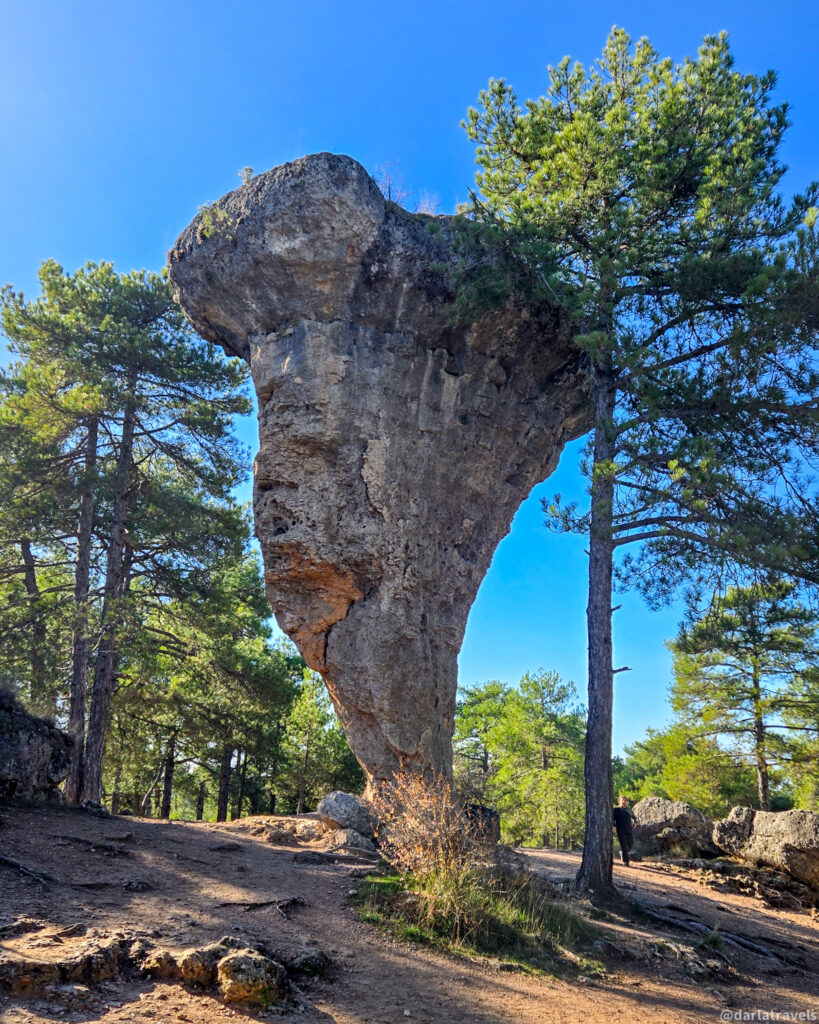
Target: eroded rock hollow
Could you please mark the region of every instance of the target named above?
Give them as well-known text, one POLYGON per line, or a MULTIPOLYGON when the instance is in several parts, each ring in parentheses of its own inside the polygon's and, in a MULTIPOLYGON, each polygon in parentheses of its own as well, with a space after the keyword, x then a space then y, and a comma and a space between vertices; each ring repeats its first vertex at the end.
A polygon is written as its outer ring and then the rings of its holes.
POLYGON ((259 451, 255 464, 254 514, 264 560, 267 593, 279 624, 325 681, 351 745, 372 781, 388 777, 399 767, 449 773, 458 655, 471 605, 496 549, 524 497, 554 469, 564 444, 584 430, 588 419, 587 380, 567 325, 552 308, 510 308, 472 324, 453 325, 449 316, 452 298, 440 266, 453 259, 449 218, 414 215, 386 201, 363 167, 348 157, 318 153, 260 175, 199 215, 183 233, 169 256, 170 273, 180 304, 199 333, 249 362, 259 402, 259 451))

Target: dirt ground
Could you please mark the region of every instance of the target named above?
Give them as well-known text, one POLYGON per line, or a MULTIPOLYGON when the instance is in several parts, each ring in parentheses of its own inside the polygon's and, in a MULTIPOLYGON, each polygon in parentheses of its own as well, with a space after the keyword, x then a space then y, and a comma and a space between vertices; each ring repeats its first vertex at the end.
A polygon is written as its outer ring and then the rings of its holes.
MULTIPOLYGON (((620 891, 676 919, 693 918, 768 949, 768 956, 729 944, 701 948, 696 937, 677 928, 627 924, 617 913, 596 922, 601 931, 596 970, 567 979, 511 971, 489 959, 477 962, 390 940, 382 931, 358 921, 350 901, 361 871, 346 863, 304 863, 293 859, 299 847, 274 845, 252 834, 253 819, 223 825, 96 817, 78 811, 0 807, 0 854, 64 882, 44 885, 7 865, 0 865, 0 954, 48 959, 63 957, 73 944, 121 930, 144 936, 157 947, 177 951, 231 934, 257 940, 284 951, 315 941, 333 958, 325 977, 304 982, 302 1003, 277 1015, 231 1009, 209 995, 192 993, 177 984, 131 975, 24 1000, 0 994, 0 1020, 7 1024, 55 1021, 156 1024, 283 1020, 345 1024, 509 1024, 588 1024, 603 1020, 663 1022, 770 1019, 803 1013, 803 1020, 819 1019, 819 922, 809 912, 771 911, 750 897, 718 893, 648 863, 614 870, 620 891), (272 905, 247 910, 243 904, 300 896, 307 904, 290 909, 286 918, 272 905), (128 854, 92 848, 82 840, 105 843, 128 854), (22 917, 34 920, 19 934, 12 925, 22 917)), ((578 855, 527 850, 533 868, 557 881, 574 875, 578 855)))

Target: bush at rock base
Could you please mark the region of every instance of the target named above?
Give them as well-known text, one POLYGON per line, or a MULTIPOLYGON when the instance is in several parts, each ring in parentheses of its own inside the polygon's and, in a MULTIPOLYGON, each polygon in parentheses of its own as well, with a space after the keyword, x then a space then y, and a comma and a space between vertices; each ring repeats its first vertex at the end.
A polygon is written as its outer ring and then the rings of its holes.
POLYGON ((377 837, 382 853, 398 873, 387 878, 371 877, 363 886, 360 899, 363 919, 389 924, 409 938, 452 947, 473 949, 531 963, 549 959, 561 948, 591 941, 593 931, 567 907, 555 901, 556 892, 546 883, 504 855, 508 849, 493 843, 482 829, 476 829, 467 808, 457 800, 447 779, 428 780, 416 774, 400 773, 377 789, 372 803, 379 820, 377 837))

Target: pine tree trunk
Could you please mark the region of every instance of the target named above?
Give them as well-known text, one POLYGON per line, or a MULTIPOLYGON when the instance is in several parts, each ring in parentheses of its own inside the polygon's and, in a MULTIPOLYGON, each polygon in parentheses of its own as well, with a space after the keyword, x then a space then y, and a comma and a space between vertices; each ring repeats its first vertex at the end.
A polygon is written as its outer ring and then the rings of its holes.
POLYGON ((196 809, 196 820, 200 822, 203 818, 205 801, 207 793, 206 784, 204 781, 200 783, 197 796, 196 809))
POLYGON ((30 667, 31 673, 29 694, 32 707, 36 714, 45 716, 53 720, 56 715, 56 695, 47 677, 45 656, 47 636, 45 619, 42 606, 42 597, 36 577, 36 566, 29 539, 21 539, 19 543, 24 570, 23 580, 29 604, 31 627, 31 640, 30 667))
POLYGON ((305 796, 307 771, 309 762, 310 742, 311 737, 309 730, 305 742, 305 749, 301 773, 300 774, 298 788, 298 800, 296 813, 299 814, 303 813, 305 796))
POLYGON ((173 784, 175 761, 176 732, 171 734, 166 751, 163 778, 163 785, 159 817, 166 820, 170 818, 172 790, 173 784))
POLYGON ((115 816, 119 813, 121 798, 120 790, 121 780, 121 763, 118 763, 114 774, 113 787, 110 804, 110 813, 115 816))
POLYGON ((613 684, 611 604, 612 595, 613 551, 612 521, 614 481, 610 467, 615 454, 615 445, 610 426, 613 422, 615 393, 609 378, 596 369, 593 374, 595 421, 589 550, 589 592, 587 612, 588 644, 588 711, 585 766, 586 807, 583 858, 577 877, 577 888, 601 893, 612 887, 612 800, 611 747, 613 700, 613 684))
POLYGON ((758 789, 758 797, 760 809, 764 811, 771 811, 770 790, 766 748, 766 735, 759 664, 760 660, 758 652, 755 647, 751 655, 752 669, 751 695, 754 717, 754 750, 758 789))
POLYGON ((233 754, 233 750, 232 746, 226 745, 223 749, 222 758, 220 766, 219 785, 217 804, 217 822, 227 821, 227 817, 231 770, 231 763, 233 754))
POLYGON ((88 625, 88 608, 95 493, 93 476, 96 470, 99 423, 96 417, 88 423, 84 470, 87 478, 85 488, 81 496, 77 533, 77 551, 74 584, 74 619, 72 663, 67 731, 74 741, 71 753, 71 761, 63 795, 69 804, 77 804, 81 792, 84 760, 85 718, 89 656, 88 625))
POLYGON ((764 811, 771 811, 769 773, 767 761, 766 742, 766 731, 761 709, 761 700, 759 682, 755 678, 754 687, 755 700, 754 731, 755 759, 758 789, 759 808, 764 811))
POLYGON ((268 794, 268 815, 275 815, 276 812, 277 798, 275 791, 270 790, 268 794))
POLYGON ((246 774, 247 762, 247 752, 240 750, 238 757, 241 761, 241 769, 239 777, 239 781, 237 799, 236 805, 231 815, 231 820, 241 819, 244 796, 246 774))
POLYGON ((82 802, 98 802, 102 791, 103 762, 109 710, 119 661, 119 652, 116 639, 126 582, 125 561, 127 526, 132 485, 133 447, 136 413, 133 391, 136 382, 133 376, 129 381, 129 396, 125 408, 115 481, 112 528, 109 541, 100 629, 101 633, 97 653, 86 742, 85 759, 81 797, 82 802))

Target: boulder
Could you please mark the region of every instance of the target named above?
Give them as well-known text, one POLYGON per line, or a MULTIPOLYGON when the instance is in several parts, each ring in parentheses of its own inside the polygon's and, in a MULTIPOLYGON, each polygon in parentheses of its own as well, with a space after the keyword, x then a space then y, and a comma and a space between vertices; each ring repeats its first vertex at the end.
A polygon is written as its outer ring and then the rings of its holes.
POLYGON ((261 953, 249 948, 235 951, 219 961, 217 969, 219 992, 226 1003, 240 1003, 250 1007, 262 1008, 281 1003, 289 997, 291 989, 285 970, 282 965, 261 953))
POLYGON ((259 175, 199 214, 169 252, 169 273, 179 302, 199 334, 249 363, 258 399, 260 449, 255 462, 254 524, 264 559, 267 594, 280 627, 292 638, 310 667, 322 674, 354 752, 365 768, 370 786, 402 769, 450 776, 458 656, 471 603, 520 503, 554 470, 565 444, 585 432, 591 420, 587 358, 574 343, 570 316, 554 305, 513 303, 472 323, 453 320, 453 290, 444 269, 457 263, 452 218, 409 213, 384 198, 364 167, 348 157, 322 152, 259 175))
POLYGON ((633 808, 635 846, 640 852, 654 854, 690 851, 696 855, 716 856, 720 852, 714 845, 711 837, 713 826, 711 819, 688 803, 656 797, 648 797, 636 803, 633 808))
POLYGON ((721 850, 752 866, 764 865, 784 872, 799 882, 819 892, 819 814, 804 810, 793 810, 778 812, 764 812, 745 807, 734 807, 726 818, 715 823, 713 830, 713 841, 721 850))
POLYGON ((9 691, 0 691, 0 799, 13 797, 25 800, 38 799, 59 799, 58 785, 66 778, 69 767, 69 756, 73 741, 64 733, 46 721, 29 714, 9 691))
POLYGON ((347 828, 331 831, 326 837, 329 850, 341 849, 350 849, 363 851, 376 854, 376 848, 373 841, 354 829, 347 828))
POLYGON ((330 830, 350 829, 369 839, 373 839, 377 822, 370 805, 361 797, 339 791, 332 791, 325 796, 318 805, 317 813, 325 827, 330 830))

